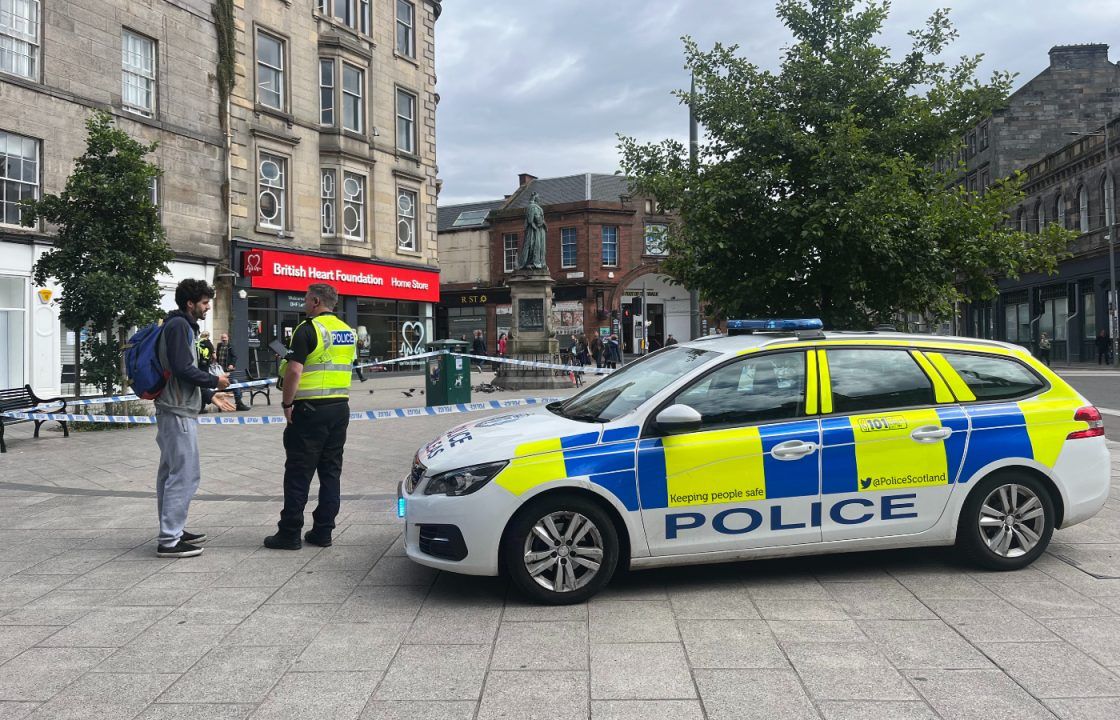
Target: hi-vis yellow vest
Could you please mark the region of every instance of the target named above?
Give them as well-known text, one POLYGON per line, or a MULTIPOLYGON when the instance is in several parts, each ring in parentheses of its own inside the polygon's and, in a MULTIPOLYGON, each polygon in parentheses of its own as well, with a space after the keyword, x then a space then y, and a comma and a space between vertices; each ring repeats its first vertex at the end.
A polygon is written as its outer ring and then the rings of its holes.
MULTIPOLYGON (((317 339, 316 346, 307 357, 294 400, 337 398, 348 398, 354 359, 356 355, 356 339, 354 331, 342 320, 331 314, 324 314, 303 322, 311 323, 316 332, 317 339)), ((285 375, 286 361, 281 363, 280 376, 285 375)))

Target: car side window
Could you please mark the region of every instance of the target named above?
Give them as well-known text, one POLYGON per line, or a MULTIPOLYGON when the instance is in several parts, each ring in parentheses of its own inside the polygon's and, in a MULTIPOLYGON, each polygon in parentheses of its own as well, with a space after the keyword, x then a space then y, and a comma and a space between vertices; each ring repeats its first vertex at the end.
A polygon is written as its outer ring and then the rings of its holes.
POLYGON ((1021 397, 1035 393, 1045 387, 1045 383, 1021 364, 1013 360, 996 357, 943 352, 942 356, 958 374, 979 401, 990 400, 1000 400, 1021 397))
POLYGON ((705 430, 762 422, 793 419, 804 415, 806 388, 804 352, 787 352, 740 360, 721 367, 682 391, 676 397, 673 403, 687 405, 701 414, 705 430))
POLYGON ((829 349, 826 354, 831 382, 833 412, 845 413, 936 404, 932 382, 906 349, 829 349))

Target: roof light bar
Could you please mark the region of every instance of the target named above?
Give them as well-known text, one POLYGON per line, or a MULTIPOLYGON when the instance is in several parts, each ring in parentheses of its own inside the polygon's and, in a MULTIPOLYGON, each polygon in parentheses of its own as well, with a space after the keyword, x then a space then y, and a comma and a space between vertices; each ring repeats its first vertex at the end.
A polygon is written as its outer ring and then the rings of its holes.
POLYGON ((805 318, 801 319, 747 319, 727 320, 727 327, 728 331, 748 332, 753 331, 790 331, 819 330, 823 329, 823 322, 817 318, 805 318))

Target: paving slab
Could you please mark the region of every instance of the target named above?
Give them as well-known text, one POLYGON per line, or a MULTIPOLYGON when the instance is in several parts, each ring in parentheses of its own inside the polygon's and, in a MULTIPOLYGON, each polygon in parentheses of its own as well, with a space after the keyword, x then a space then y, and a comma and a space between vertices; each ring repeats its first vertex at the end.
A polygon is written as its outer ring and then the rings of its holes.
POLYGON ((498 720, 520 718, 547 718, 551 720, 585 720, 589 715, 588 673, 575 671, 550 671, 546 676, 534 673, 514 671, 491 671, 487 678, 477 716, 477 720, 498 720))
POLYGON ((785 720, 818 720, 819 716, 794 670, 762 669, 741 669, 737 670, 696 670, 696 679, 702 701, 709 720, 770 720, 774 718, 785 720))
POLYGON ((676 643, 593 644, 591 648, 591 698, 596 699, 633 699, 637 700, 690 699, 697 697, 696 689, 681 645, 676 643))

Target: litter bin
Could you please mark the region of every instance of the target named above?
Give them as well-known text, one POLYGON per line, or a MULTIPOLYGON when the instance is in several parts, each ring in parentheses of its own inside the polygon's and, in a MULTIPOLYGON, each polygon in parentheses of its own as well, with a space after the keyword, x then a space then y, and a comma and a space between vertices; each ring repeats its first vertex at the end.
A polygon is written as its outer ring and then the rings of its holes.
MULTIPOLYGON (((428 358, 426 376, 426 396, 428 405, 441 405, 471 402, 470 359, 447 354, 428 358)), ((467 346, 463 341, 449 339, 430 342, 427 346, 428 351, 446 350, 453 352, 466 352, 467 346)))

